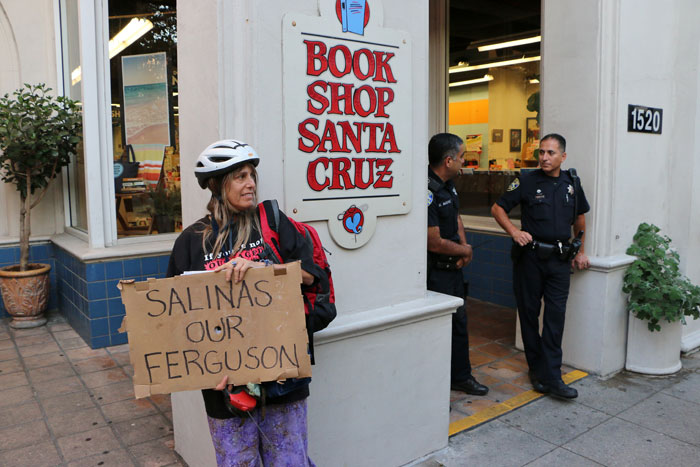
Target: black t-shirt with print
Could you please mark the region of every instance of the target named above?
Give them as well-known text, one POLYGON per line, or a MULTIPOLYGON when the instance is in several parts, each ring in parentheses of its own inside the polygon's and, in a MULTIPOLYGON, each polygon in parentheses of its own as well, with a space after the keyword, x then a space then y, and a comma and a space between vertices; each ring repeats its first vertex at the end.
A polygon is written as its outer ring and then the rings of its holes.
MULTIPOLYGON (((268 246, 263 243, 261 233, 254 229, 245 247, 232 256, 230 246, 227 242, 218 256, 213 258, 211 241, 207 246, 207 253, 202 246, 202 236, 205 229, 211 223, 209 215, 197 221, 185 229, 176 240, 171 254, 166 276, 171 277, 179 275, 186 271, 193 271, 212 270, 234 257, 243 257, 252 261, 267 259, 277 263, 275 255, 270 252, 268 246)), ((320 273, 317 265, 313 262, 311 246, 291 223, 284 213, 280 212, 279 233, 279 249, 283 262, 301 260, 301 268, 318 278, 320 273)), ((208 389, 202 390, 206 411, 209 417, 222 419, 235 417, 227 410, 221 391, 208 389)), ((278 398, 268 398, 265 404, 276 404, 292 402, 304 399, 309 395, 308 385, 278 398)), ((236 232, 234 228, 231 237, 235 240, 236 232)))

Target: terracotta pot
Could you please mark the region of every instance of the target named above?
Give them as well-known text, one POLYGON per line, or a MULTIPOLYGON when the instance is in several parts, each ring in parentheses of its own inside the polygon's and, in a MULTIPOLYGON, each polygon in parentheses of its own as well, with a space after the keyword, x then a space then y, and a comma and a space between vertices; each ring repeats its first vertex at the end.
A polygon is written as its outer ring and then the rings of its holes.
POLYGON ((40 326, 46 323, 46 319, 43 314, 47 307, 48 303, 50 288, 49 272, 51 267, 47 264, 35 263, 29 263, 27 271, 19 271, 19 264, 0 268, 0 290, 6 311, 14 318, 9 325, 14 328, 28 328, 40 326))

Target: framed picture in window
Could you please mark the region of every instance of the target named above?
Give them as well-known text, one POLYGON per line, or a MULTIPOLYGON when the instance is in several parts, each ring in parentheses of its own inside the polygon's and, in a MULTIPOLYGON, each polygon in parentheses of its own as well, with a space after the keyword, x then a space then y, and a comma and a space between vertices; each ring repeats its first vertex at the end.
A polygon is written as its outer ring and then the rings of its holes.
POLYGON ((521 137, 522 129, 510 129, 510 152, 521 152, 521 137))
POLYGON ((492 132, 492 142, 499 142, 499 143, 503 141, 503 129, 493 129, 492 132))
POLYGON ((531 142, 535 141, 539 139, 539 126, 536 118, 526 118, 526 142, 531 142))

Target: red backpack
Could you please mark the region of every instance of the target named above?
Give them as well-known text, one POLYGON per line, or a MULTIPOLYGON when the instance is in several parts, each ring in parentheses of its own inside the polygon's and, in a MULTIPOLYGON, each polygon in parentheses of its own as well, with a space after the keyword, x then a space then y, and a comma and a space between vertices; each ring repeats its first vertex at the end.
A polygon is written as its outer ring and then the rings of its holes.
MULTIPOLYGON (((313 262, 325 273, 311 286, 302 286, 302 291, 307 319, 310 325, 308 330, 311 338, 312 333, 324 329, 336 317, 335 296, 331 270, 323 246, 316 230, 310 225, 296 221, 288 217, 289 220, 294 226, 311 244, 313 252, 313 262)), ((260 221, 263 239, 281 264, 282 260, 279 250, 279 236, 278 229, 280 217, 280 210, 276 200, 267 200, 259 204, 260 221)))

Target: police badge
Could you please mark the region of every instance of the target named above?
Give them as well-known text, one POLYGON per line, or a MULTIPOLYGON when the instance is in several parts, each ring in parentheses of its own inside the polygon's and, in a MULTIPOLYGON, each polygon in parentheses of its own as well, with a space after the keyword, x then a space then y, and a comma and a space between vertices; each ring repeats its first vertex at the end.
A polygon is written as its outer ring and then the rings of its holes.
POLYGON ((515 178, 512 182, 508 187, 507 190, 508 192, 513 191, 519 187, 520 183, 518 178, 515 178))

